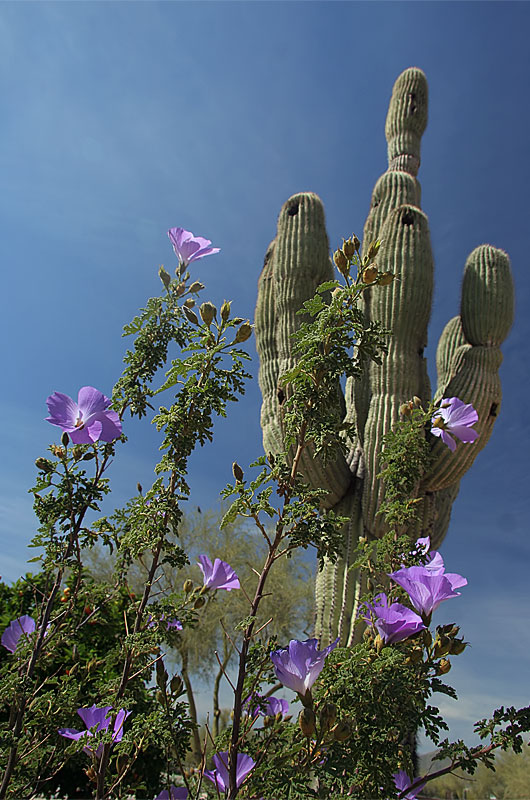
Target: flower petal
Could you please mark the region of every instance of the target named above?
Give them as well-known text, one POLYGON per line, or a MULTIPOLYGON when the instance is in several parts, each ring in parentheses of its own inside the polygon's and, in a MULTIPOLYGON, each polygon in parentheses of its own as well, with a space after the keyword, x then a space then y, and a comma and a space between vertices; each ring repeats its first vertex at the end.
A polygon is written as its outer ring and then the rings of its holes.
POLYGON ((451 433, 455 436, 461 441, 465 443, 470 443, 475 441, 479 437, 479 433, 472 428, 461 425, 455 425, 451 424, 450 429, 451 433))
POLYGON ((19 642, 22 636, 27 636, 35 631, 36 627, 36 622, 30 615, 23 615, 11 622, 2 635, 0 642, 6 649, 12 653, 16 651, 19 642))
POLYGON ((116 440, 121 435, 122 429, 122 425, 117 412, 111 410, 107 410, 96 414, 88 426, 91 438, 95 441, 100 440, 106 442, 110 442, 116 440), (97 428, 93 426, 97 423, 97 428))
POLYGON ((58 733, 62 736, 74 740, 78 740, 83 737, 90 735, 90 732, 86 730, 82 731, 79 731, 75 729, 65 728, 59 728, 58 733))
POLYGON ((97 725, 96 731, 107 730, 110 724, 110 718, 107 717, 108 713, 112 710, 112 706, 98 707, 95 704, 89 708, 81 708, 76 711, 85 724, 88 729, 92 728, 97 725))
POLYGON ((91 386, 84 386, 79 390, 78 397, 78 405, 83 415, 83 420, 98 412, 103 411, 110 405, 111 400, 98 390, 91 386))
POLYGON ((50 415, 46 420, 52 424, 57 425, 68 431, 75 428, 75 424, 79 415, 79 409, 77 404, 69 396, 59 392, 55 392, 47 398, 46 402, 50 415))

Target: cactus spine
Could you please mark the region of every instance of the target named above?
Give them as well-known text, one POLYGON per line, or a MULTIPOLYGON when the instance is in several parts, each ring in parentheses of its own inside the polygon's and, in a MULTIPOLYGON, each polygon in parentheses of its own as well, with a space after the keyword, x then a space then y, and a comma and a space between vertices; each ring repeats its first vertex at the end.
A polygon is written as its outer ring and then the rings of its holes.
MULTIPOLYGON (((370 363, 361 381, 348 380, 344 397, 337 397, 337 411, 355 423, 356 433, 346 458, 341 455, 324 465, 308 451, 301 466, 306 481, 328 490, 327 505, 350 518, 344 530, 343 556, 336 564, 327 563, 316 579, 316 633, 323 646, 340 634, 341 644, 350 645, 357 639, 353 627, 359 595, 363 590, 359 577, 350 567, 357 540, 362 535, 374 538, 383 534, 383 522, 376 515, 382 496, 378 460, 383 436, 398 418, 400 405, 415 396, 429 401, 431 393, 424 354, 433 288, 433 262, 427 217, 420 208, 421 188, 416 176, 420 165, 420 142, 427 123, 427 83, 423 71, 413 67, 400 74, 394 86, 385 127, 388 149, 388 170, 377 180, 364 230, 364 250, 376 237, 383 241, 377 260, 380 271, 390 271, 400 278, 383 291, 377 286, 364 295, 365 317, 379 321, 392 330, 389 352, 381 365, 370 363)), ((498 370, 503 357, 499 348, 513 321, 513 288, 508 256, 502 251, 484 244, 473 251, 465 264, 460 313, 446 324, 437 349, 438 382, 435 398, 456 396, 475 407, 479 415, 477 443, 472 447, 459 444, 454 455, 438 438, 433 444, 433 464, 419 489, 418 517, 410 531, 411 536, 430 535, 433 548, 440 545, 448 528, 452 504, 458 492, 460 480, 489 439, 502 400, 498 370)), ((260 366, 259 380, 263 398, 261 419, 265 452, 277 452, 282 449, 281 405, 284 399, 277 380, 292 364, 291 335, 300 323, 295 313, 320 283, 334 276, 321 200, 310 192, 291 196, 280 212, 276 237, 268 249, 260 279, 255 323, 260 366)))

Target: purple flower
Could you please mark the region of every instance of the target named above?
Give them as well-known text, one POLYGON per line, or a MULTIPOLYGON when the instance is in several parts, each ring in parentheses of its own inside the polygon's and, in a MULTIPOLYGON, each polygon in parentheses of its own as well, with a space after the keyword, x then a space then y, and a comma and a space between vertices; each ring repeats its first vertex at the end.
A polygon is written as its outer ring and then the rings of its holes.
MULTIPOLYGON (((62 728, 57 731, 60 735, 70 739, 77 740, 92 737, 95 733, 108 730, 111 720, 107 715, 112 710, 112 706, 107 706, 100 708, 95 705, 89 708, 79 708, 77 712, 85 724, 87 729, 83 731, 67 728, 62 728), (95 731, 91 730, 95 727, 95 731)), ((120 742, 123 735, 123 725, 130 712, 123 709, 118 711, 114 724, 112 742, 120 742)), ((88 745, 85 745, 82 750, 89 755, 94 752, 88 745)), ((99 745, 96 752, 96 756, 100 756, 102 749, 102 745, 99 745)))
POLYGON ((154 800, 186 800, 188 796, 188 790, 184 787, 176 787, 171 784, 169 792, 167 789, 160 792, 154 800))
POLYGON ((236 574, 229 564, 217 558, 215 560, 213 564, 206 555, 200 555, 198 563, 204 576, 204 587, 211 589, 223 589, 229 591, 240 588, 240 583, 236 574))
MULTIPOLYGON (((175 618, 170 621, 166 621, 166 629, 169 630, 172 628, 176 628, 176 630, 182 630, 183 627, 181 622, 175 618)), ((147 622, 147 628, 151 629, 156 626, 156 620, 150 613, 147 622)), ((164 612, 160 617, 159 621, 164 623, 165 617, 164 612)))
POLYGON ((173 246, 174 251, 179 261, 181 269, 187 268, 188 264, 205 256, 219 252, 221 248, 215 248, 211 247, 211 241, 199 236, 195 236, 189 231, 176 227, 169 230, 168 235, 173 246))
MULTIPOLYGON (((183 628, 182 623, 178 620, 175 618, 171 619, 173 620, 168 620, 166 624, 167 630, 174 628, 177 630, 182 630, 183 628)), ((163 622, 164 616, 164 615, 162 615, 161 619, 163 622)))
POLYGON ((326 656, 338 645, 339 636, 335 641, 322 651, 317 650, 318 642, 316 638, 303 641, 291 640, 287 648, 275 651, 270 654, 278 680, 285 686, 303 696, 311 688, 324 666, 326 656))
POLYGON ((118 414, 114 411, 107 408, 112 401, 92 386, 85 386, 79 390, 77 404, 68 396, 59 392, 52 393, 46 400, 50 416, 45 420, 67 432, 74 444, 89 444, 97 441, 112 442, 120 436, 122 427, 118 414))
MULTIPOLYGON (((398 792, 400 793, 407 789, 411 786, 413 782, 404 770, 400 770, 392 776, 398 792)), ((415 800, 416 796, 423 788, 426 782, 424 781, 413 790, 405 795, 404 796, 403 800, 415 800)))
POLYGON ((401 569, 388 575, 406 591, 415 609, 421 614, 428 617, 444 600, 461 595, 455 589, 467 585, 467 579, 458 574, 444 572, 443 561, 437 552, 434 559, 424 567, 416 566, 401 569))
MULTIPOLYGON (((203 775, 215 784, 217 790, 227 792, 229 788, 228 751, 223 751, 213 756, 213 761, 215 766, 215 770, 204 770, 203 775)), ((254 760, 249 756, 242 753, 237 753, 236 780, 236 786, 238 789, 255 765, 254 760)))
POLYGON ((1 643, 9 652, 14 653, 22 636, 26 638, 36 630, 36 623, 34 619, 28 615, 24 615, 11 622, 2 635, 1 639, 1 643))
POLYGON ((280 713, 284 716, 288 714, 289 708, 289 704, 286 700, 272 696, 271 697, 255 695, 248 698, 243 705, 248 709, 251 705, 253 709, 250 715, 255 718, 259 715, 266 716, 276 716, 276 714, 280 713))
POLYGON ((374 599, 374 604, 364 603, 369 614, 363 617, 366 623, 372 625, 380 635, 384 643, 388 644, 404 640, 425 628, 422 619, 410 609, 398 603, 388 604, 388 599, 385 593, 380 593, 374 599))
POLYGON ((471 426, 478 421, 478 414, 471 404, 465 404, 457 397, 440 400, 440 408, 433 413, 431 432, 434 436, 440 437, 453 453, 456 448, 456 443, 450 433, 463 442, 469 443, 475 441, 479 435, 471 426))

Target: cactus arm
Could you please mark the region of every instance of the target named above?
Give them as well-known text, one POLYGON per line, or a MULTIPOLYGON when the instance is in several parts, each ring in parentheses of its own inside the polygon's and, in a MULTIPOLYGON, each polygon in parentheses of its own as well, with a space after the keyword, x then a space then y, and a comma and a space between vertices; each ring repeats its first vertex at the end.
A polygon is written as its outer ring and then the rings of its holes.
MULTIPOLYGON (((284 205, 279 216, 276 238, 261 276, 255 319, 257 349, 262 360, 259 379, 263 395, 262 416, 265 449, 276 451, 281 450, 281 410, 287 388, 279 386, 278 379, 294 365, 292 334, 299 328, 302 318, 297 313, 304 301, 313 296, 318 285, 334 276, 329 254, 329 246, 322 203, 314 193, 300 193, 290 198, 284 205)), ((351 484, 351 472, 342 452, 323 464, 320 458, 314 458, 311 448, 306 448, 300 464, 302 475, 311 485, 328 489, 325 506, 334 506, 345 494, 351 484)), ((342 394, 337 386, 337 404, 344 415, 342 394)))
POLYGON ((266 453, 274 453, 283 450, 283 435, 277 408, 278 404, 278 352, 276 342, 276 315, 272 258, 274 251, 275 240, 273 240, 267 250, 258 286, 258 301, 255 318, 255 325, 258 353, 260 361, 258 380, 262 395, 261 422, 264 449, 266 453))
POLYGON ((461 307, 460 322, 451 319, 442 334, 437 352, 438 378, 437 398, 456 396, 473 406, 480 416, 475 428, 480 435, 473 447, 458 444, 456 452, 452 455, 438 439, 433 446, 433 462, 429 473, 422 482, 422 489, 433 491, 447 487, 459 481, 488 441, 501 405, 502 394, 498 371, 503 358, 499 346, 505 338, 513 321, 513 284, 509 259, 506 253, 488 245, 482 245, 474 250, 467 259, 462 287, 461 307))

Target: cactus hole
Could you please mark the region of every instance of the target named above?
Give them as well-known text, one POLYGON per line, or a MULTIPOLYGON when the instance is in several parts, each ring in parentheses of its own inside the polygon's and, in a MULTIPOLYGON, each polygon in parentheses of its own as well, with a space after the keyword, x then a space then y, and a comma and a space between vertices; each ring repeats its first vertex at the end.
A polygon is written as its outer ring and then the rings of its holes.
POLYGON ((288 210, 288 214, 289 216, 293 216, 297 215, 299 209, 299 205, 300 204, 296 203, 292 205, 291 205, 288 210))
POLYGON ((417 109, 415 93, 409 91, 408 96, 408 111, 409 115, 413 115, 417 109))
POLYGON ((490 409, 490 416, 495 417, 497 416, 498 410, 498 405, 497 403, 493 403, 490 409))
POLYGON ((407 211, 403 214, 402 219, 402 224, 405 225, 412 225, 414 221, 413 214, 407 211))
POLYGON ((284 403, 285 399, 285 395, 282 389, 281 388, 278 390, 277 397, 279 405, 281 405, 284 403))

